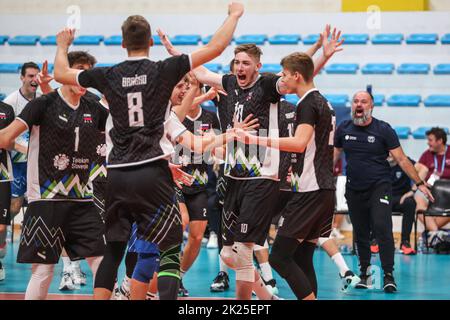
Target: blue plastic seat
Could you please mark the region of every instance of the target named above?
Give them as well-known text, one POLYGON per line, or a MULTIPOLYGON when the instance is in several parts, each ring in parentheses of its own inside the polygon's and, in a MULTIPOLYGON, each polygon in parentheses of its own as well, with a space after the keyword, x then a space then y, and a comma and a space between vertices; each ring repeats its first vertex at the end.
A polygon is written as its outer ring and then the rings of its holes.
POLYGON ((296 34, 278 34, 269 38, 268 40, 271 45, 297 45, 301 39, 300 35, 296 34))
POLYGON ((362 73, 365 74, 392 74, 396 66, 392 63, 369 63, 362 68, 362 73))
POLYGON ((396 132, 399 139, 408 139, 409 135, 411 132, 411 128, 406 126, 398 126, 394 127, 394 129, 396 132))
POLYGON ((263 64, 260 70, 260 73, 268 72, 271 73, 278 73, 282 71, 282 68, 280 64, 263 64))
POLYGON ((289 94, 285 95, 285 100, 290 103, 296 106, 299 100, 299 97, 295 94, 289 94))
POLYGON ((109 62, 111 63, 98 63, 94 66, 99 67, 111 67, 117 64, 115 63, 109 62))
POLYGON ((18 73, 22 65, 17 63, 0 63, 0 73, 18 73))
POLYGON ((170 39, 173 45, 197 45, 201 39, 201 36, 197 34, 188 34, 184 35, 176 35, 172 37, 170 37, 170 39))
POLYGON ((319 34, 311 34, 309 35, 304 38, 303 39, 303 43, 306 45, 311 45, 315 43, 316 43, 319 38, 319 34))
POLYGON ((161 39, 160 39, 159 35, 152 35, 152 40, 153 38, 154 45, 162 45, 161 39))
POLYGON ((40 38, 40 36, 36 35, 19 35, 12 38, 11 37, 8 41, 9 45, 15 45, 32 46, 36 45, 40 38))
POLYGON ((4 35, 0 35, 0 45, 4 45, 7 41, 9 38, 9 36, 4 35))
POLYGON ((2 93, 0 93, 0 101, 3 101, 6 97, 6 95, 2 93))
POLYGON ((56 36, 54 35, 49 35, 51 36, 47 36, 40 39, 40 43, 43 47, 44 46, 56 45, 56 36))
POLYGON ((264 45, 264 44, 267 39, 267 35, 263 34, 249 34, 247 35, 242 35, 236 38, 235 39, 235 43, 238 45, 243 44, 247 44, 252 43, 258 45, 264 45))
MULTIPOLYGON (((206 45, 207 44, 210 42, 213 36, 214 35, 209 35, 205 37, 204 37, 201 39, 202 43, 206 45)), ((234 36, 230 42, 230 45, 233 40, 234 42, 234 36)))
MULTIPOLYGON (((429 126, 425 127, 420 127, 413 131, 412 134, 415 139, 426 139, 426 132, 432 128, 429 126)), ((449 132, 448 128, 444 127, 440 127, 448 134, 449 132)))
POLYGON ((377 45, 382 45, 380 44, 388 45, 392 45, 401 44, 404 38, 403 34, 399 34, 394 33, 390 34, 377 34, 375 35, 371 38, 372 44, 377 45))
POLYGON ((416 94, 405 94, 407 95, 400 94, 396 94, 398 95, 393 95, 387 100, 387 104, 388 106, 399 107, 418 107, 421 101, 421 96, 416 94))
POLYGON ((100 43, 104 40, 104 36, 100 35, 80 35, 74 40, 73 44, 76 45, 100 45, 100 43))
POLYGON ((406 39, 406 43, 409 44, 436 44, 436 43, 438 39, 438 35, 434 33, 430 34, 419 33, 417 34, 413 34, 409 35, 406 39))
POLYGON ((222 65, 218 63, 209 63, 204 65, 207 69, 213 72, 218 73, 222 70, 222 65))
MULTIPOLYGON (((51 73, 52 73, 54 69, 54 65, 53 63, 49 63, 48 66, 48 72, 51 73)), ((39 68, 42 70, 43 65, 42 63, 38 63, 39 68)))
POLYGON ((215 104, 210 100, 209 100, 205 102, 201 105, 203 109, 216 113, 217 110, 215 104))
POLYGON ((362 45, 367 44, 367 42, 369 39, 369 35, 367 34, 344 34, 343 33, 342 38, 345 39, 344 44, 348 45, 349 44, 362 45))
POLYGON ((385 96, 382 94, 375 94, 377 95, 373 95, 374 99, 374 106, 382 106, 385 100, 385 96))
POLYGON ((430 70, 430 64, 424 63, 402 63, 397 69, 397 73, 400 74, 428 74, 430 70))
POLYGON ((120 35, 112 35, 104 40, 104 44, 108 46, 121 45, 122 43, 122 36, 120 35))
POLYGON ((450 107, 450 95, 429 95, 424 101, 424 105, 427 107, 450 107))
POLYGON ((329 74, 356 74, 359 67, 359 65, 355 63, 334 63, 325 68, 325 71, 329 74))
POLYGON ((450 64, 439 64, 437 65, 436 65, 433 72, 437 75, 446 75, 450 74, 450 64))
POLYGON ((330 102, 333 107, 346 107, 347 103, 349 100, 349 99, 348 95, 344 94, 325 94, 324 97, 330 102))
POLYGON ((442 38, 441 36, 441 43, 444 44, 450 44, 450 33, 445 34, 442 38))

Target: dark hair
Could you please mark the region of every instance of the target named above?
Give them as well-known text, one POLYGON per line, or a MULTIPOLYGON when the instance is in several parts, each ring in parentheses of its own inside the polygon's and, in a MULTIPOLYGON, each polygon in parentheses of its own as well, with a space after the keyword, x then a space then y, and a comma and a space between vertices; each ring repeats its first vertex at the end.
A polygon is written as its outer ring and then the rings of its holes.
POLYGON ((21 68, 21 75, 24 76, 25 76, 26 72, 27 69, 30 68, 36 69, 40 71, 40 69, 38 65, 36 63, 32 62, 26 62, 28 63, 24 63, 21 68))
POLYGON ((426 135, 428 136, 430 135, 434 135, 436 139, 437 140, 438 140, 442 139, 444 146, 447 142, 447 135, 443 128, 437 127, 432 127, 430 130, 426 131, 426 135))
POLYGON ((234 73, 234 69, 235 59, 233 58, 230 63, 229 66, 229 71, 232 73, 234 73))
POLYGON ((151 29, 150 25, 146 19, 142 16, 138 15, 133 15, 128 17, 125 21, 122 26, 122 30, 123 42, 126 49, 130 51, 134 51, 139 50, 148 49, 151 36, 151 29))
POLYGON ((297 72, 301 74, 305 82, 309 82, 313 79, 314 71, 314 64, 311 58, 305 53, 300 52, 296 52, 289 55, 283 58, 281 62, 282 67, 288 70, 292 73, 297 72))
POLYGON ((70 68, 71 67, 77 63, 84 64, 89 64, 92 68, 97 62, 96 58, 87 52, 85 51, 73 51, 68 53, 68 59, 70 68))
POLYGON ((259 62, 261 57, 262 53, 261 49, 254 44, 242 44, 244 45, 240 45, 235 48, 234 53, 235 55, 241 52, 245 52, 246 53, 250 56, 254 58, 259 62))

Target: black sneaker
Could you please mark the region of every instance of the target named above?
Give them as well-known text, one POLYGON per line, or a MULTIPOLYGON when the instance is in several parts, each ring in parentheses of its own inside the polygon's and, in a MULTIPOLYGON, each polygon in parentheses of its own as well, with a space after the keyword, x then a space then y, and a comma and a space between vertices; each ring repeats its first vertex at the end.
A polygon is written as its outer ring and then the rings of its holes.
POLYGON ((342 285, 341 290, 342 292, 346 292, 349 288, 353 288, 356 287, 357 284, 361 282, 361 279, 350 270, 348 270, 342 278, 341 274, 340 276, 342 280, 342 285))
POLYGON ((385 273, 384 278, 384 283, 383 290, 387 293, 393 293, 397 291, 397 286, 396 284, 393 276, 392 273, 385 273))
POLYGON ((368 289, 369 287, 370 276, 369 276, 365 273, 361 273, 359 277, 360 279, 360 281, 355 285, 355 289, 368 289))
POLYGON ((184 286, 182 281, 181 279, 180 284, 178 296, 181 297, 187 297, 189 296, 189 292, 188 291, 184 286))
POLYGON ((210 287, 210 291, 213 292, 223 292, 228 289, 229 289, 229 278, 227 273, 222 271, 218 273, 218 274, 214 280, 210 287))

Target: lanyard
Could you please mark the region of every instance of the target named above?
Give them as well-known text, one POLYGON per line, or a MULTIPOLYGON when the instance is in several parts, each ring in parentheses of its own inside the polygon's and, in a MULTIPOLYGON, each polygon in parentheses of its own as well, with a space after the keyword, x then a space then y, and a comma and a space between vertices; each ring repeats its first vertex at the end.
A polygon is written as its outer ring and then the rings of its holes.
MULTIPOLYGON (((439 171, 438 175, 441 176, 443 174, 445 167, 446 162, 446 158, 447 150, 448 146, 446 146, 442 161, 440 173, 439 171)), ((438 165, 437 156, 435 153, 434 158, 435 170, 437 173, 438 167, 438 165)))

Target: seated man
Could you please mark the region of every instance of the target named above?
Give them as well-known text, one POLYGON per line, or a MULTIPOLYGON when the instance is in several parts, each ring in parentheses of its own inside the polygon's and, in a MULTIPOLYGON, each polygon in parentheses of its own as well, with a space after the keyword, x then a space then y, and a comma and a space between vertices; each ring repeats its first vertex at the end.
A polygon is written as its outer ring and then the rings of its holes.
MULTIPOLYGON (((447 133, 441 128, 435 127, 426 132, 429 149, 424 152, 416 164, 416 168, 420 177, 426 181, 432 186, 437 179, 450 179, 450 149, 447 144, 447 133)), ((426 217, 426 226, 428 234, 428 240, 430 244, 443 227, 450 222, 450 217, 426 217)), ((426 210, 428 206, 428 201, 420 191, 416 191, 415 198, 417 204, 416 211, 419 213, 426 210)), ((424 222, 424 218, 423 214, 419 214, 418 217, 422 223, 424 222)))
MULTIPOLYGON (((405 173, 398 164, 394 158, 390 155, 388 161, 391 167, 392 189, 392 208, 393 212, 399 212, 403 213, 400 249, 404 255, 411 255, 416 253, 410 244, 410 236, 415 215, 416 203, 414 199, 414 193, 411 189, 413 183, 409 177, 405 173)), ((415 160, 409 159, 414 164, 415 160)))

